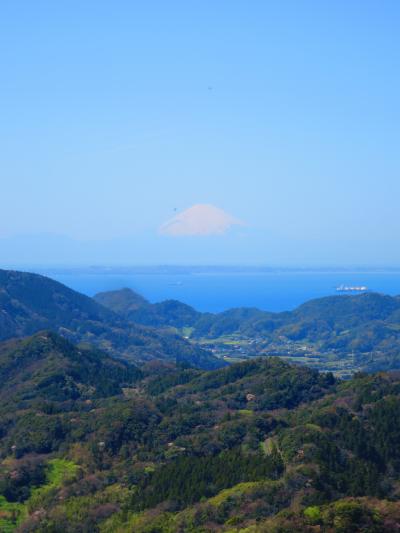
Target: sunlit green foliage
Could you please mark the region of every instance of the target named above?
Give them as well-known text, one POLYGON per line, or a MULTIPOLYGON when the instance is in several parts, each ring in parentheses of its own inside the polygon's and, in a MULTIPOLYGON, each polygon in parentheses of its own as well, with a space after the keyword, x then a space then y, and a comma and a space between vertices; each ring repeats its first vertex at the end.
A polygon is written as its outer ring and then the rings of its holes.
POLYGON ((0 348, 0 367, 4 375, 0 425, 0 526, 6 531, 49 533, 156 533, 228 531, 274 532, 309 531, 311 527, 348 533, 352 531, 390 532, 390 520, 400 518, 396 505, 400 472, 399 440, 400 414, 400 377, 396 374, 359 375, 349 382, 341 382, 306 368, 291 366, 277 359, 256 359, 214 371, 195 370, 184 365, 154 364, 131 376, 125 364, 114 361, 100 353, 76 348, 53 334, 41 334, 28 340, 0 348), (64 376, 59 389, 51 386, 48 398, 42 383, 53 383, 55 376, 64 376))

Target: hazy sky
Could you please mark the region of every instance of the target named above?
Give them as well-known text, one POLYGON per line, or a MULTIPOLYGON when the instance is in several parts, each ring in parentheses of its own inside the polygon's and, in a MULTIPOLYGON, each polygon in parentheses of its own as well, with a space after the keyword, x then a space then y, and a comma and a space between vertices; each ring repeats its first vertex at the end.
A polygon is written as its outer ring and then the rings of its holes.
MULTIPOLYGON (((77 240, 88 240, 142 243, 140 263, 146 262, 146 239, 150 242, 162 223, 193 204, 211 204, 247 223, 247 230, 236 239, 220 236, 217 245, 191 239, 185 262, 197 262, 199 257, 189 251, 202 248, 201 258, 208 263, 223 261, 226 244, 226 262, 375 263, 400 264, 400 147, 400 2, 383 0, 289 1, 282 0, 158 1, 35 1, 3 0, 0 4, 0 159, 1 187, 0 236, 8 246, 15 236, 53 233, 77 240)), ((147 255, 149 262, 177 262, 184 258, 165 242, 147 255)), ((13 248, 4 247, 0 261, 13 262, 13 248)), ((107 249, 101 254, 86 259, 107 262, 107 249)), ((121 253, 120 261, 135 262, 135 256, 121 253)), ((45 259, 51 261, 51 247, 45 259)))

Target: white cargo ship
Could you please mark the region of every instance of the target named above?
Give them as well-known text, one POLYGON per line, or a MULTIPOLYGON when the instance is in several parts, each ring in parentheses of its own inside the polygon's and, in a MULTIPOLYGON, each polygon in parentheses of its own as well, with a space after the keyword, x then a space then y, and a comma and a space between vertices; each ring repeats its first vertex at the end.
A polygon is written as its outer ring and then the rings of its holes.
POLYGON ((336 286, 336 291, 339 292, 365 292, 369 290, 367 286, 363 285, 359 286, 353 286, 341 285, 337 287, 336 286))

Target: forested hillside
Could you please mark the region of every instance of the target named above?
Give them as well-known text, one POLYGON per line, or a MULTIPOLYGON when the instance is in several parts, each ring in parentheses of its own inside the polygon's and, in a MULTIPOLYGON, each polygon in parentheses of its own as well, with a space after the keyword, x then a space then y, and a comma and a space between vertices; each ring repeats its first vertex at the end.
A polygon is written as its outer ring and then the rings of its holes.
POLYGON ((255 359, 214 371, 206 371, 153 361, 138 369, 98 352, 81 350, 54 334, 44 332, 24 340, 3 343, 0 348, 1 395, 0 440, 0 530, 26 532, 207 532, 376 531, 396 531, 400 515, 398 492, 400 469, 400 374, 359 375, 346 383, 304 367, 292 366, 276 358, 255 359))
POLYGON ((153 359, 183 360, 193 365, 205 368, 216 368, 224 365, 206 351, 188 343, 179 336, 171 332, 158 331, 128 321, 90 298, 46 277, 30 273, 0 270, 0 340, 29 335, 45 329, 53 331, 76 343, 84 343, 98 347, 112 355, 138 363, 153 359))
POLYGON ((124 318, 147 326, 164 327, 171 327, 182 328, 186 326, 193 326, 202 315, 190 306, 176 300, 168 300, 158 303, 152 304, 140 295, 130 289, 127 288, 119 290, 99 293, 93 297, 97 302, 117 313, 124 318))

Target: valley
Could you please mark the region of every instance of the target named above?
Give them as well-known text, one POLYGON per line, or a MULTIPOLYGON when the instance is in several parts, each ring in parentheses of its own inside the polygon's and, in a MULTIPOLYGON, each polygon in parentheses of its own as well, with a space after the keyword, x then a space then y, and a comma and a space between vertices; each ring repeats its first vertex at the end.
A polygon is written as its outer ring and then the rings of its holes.
MULTIPOLYGON (((341 351, 333 349, 326 352, 321 351, 313 345, 279 338, 276 342, 270 342, 268 338, 259 337, 253 338, 232 334, 215 339, 201 338, 192 342, 211 351, 213 355, 227 362, 232 363, 244 361, 253 357, 277 357, 294 364, 303 364, 322 372, 332 372, 340 378, 347 379, 355 372, 362 371, 364 367, 363 363, 357 361, 354 354, 348 354, 346 358, 341 351)), ((369 355, 373 359, 373 352, 369 355)))
POLYGON ((333 371, 337 376, 348 379, 354 372, 384 370, 400 368, 400 298, 376 293, 332 296, 310 301, 290 312, 272 313, 253 308, 237 308, 218 313, 201 313, 186 304, 173 300, 152 304, 129 289, 98 294, 95 300, 129 320, 150 326, 170 330, 190 341, 192 345, 209 350, 215 357, 225 362, 234 362, 260 356, 276 356, 293 363, 305 364, 321 371, 333 371))

